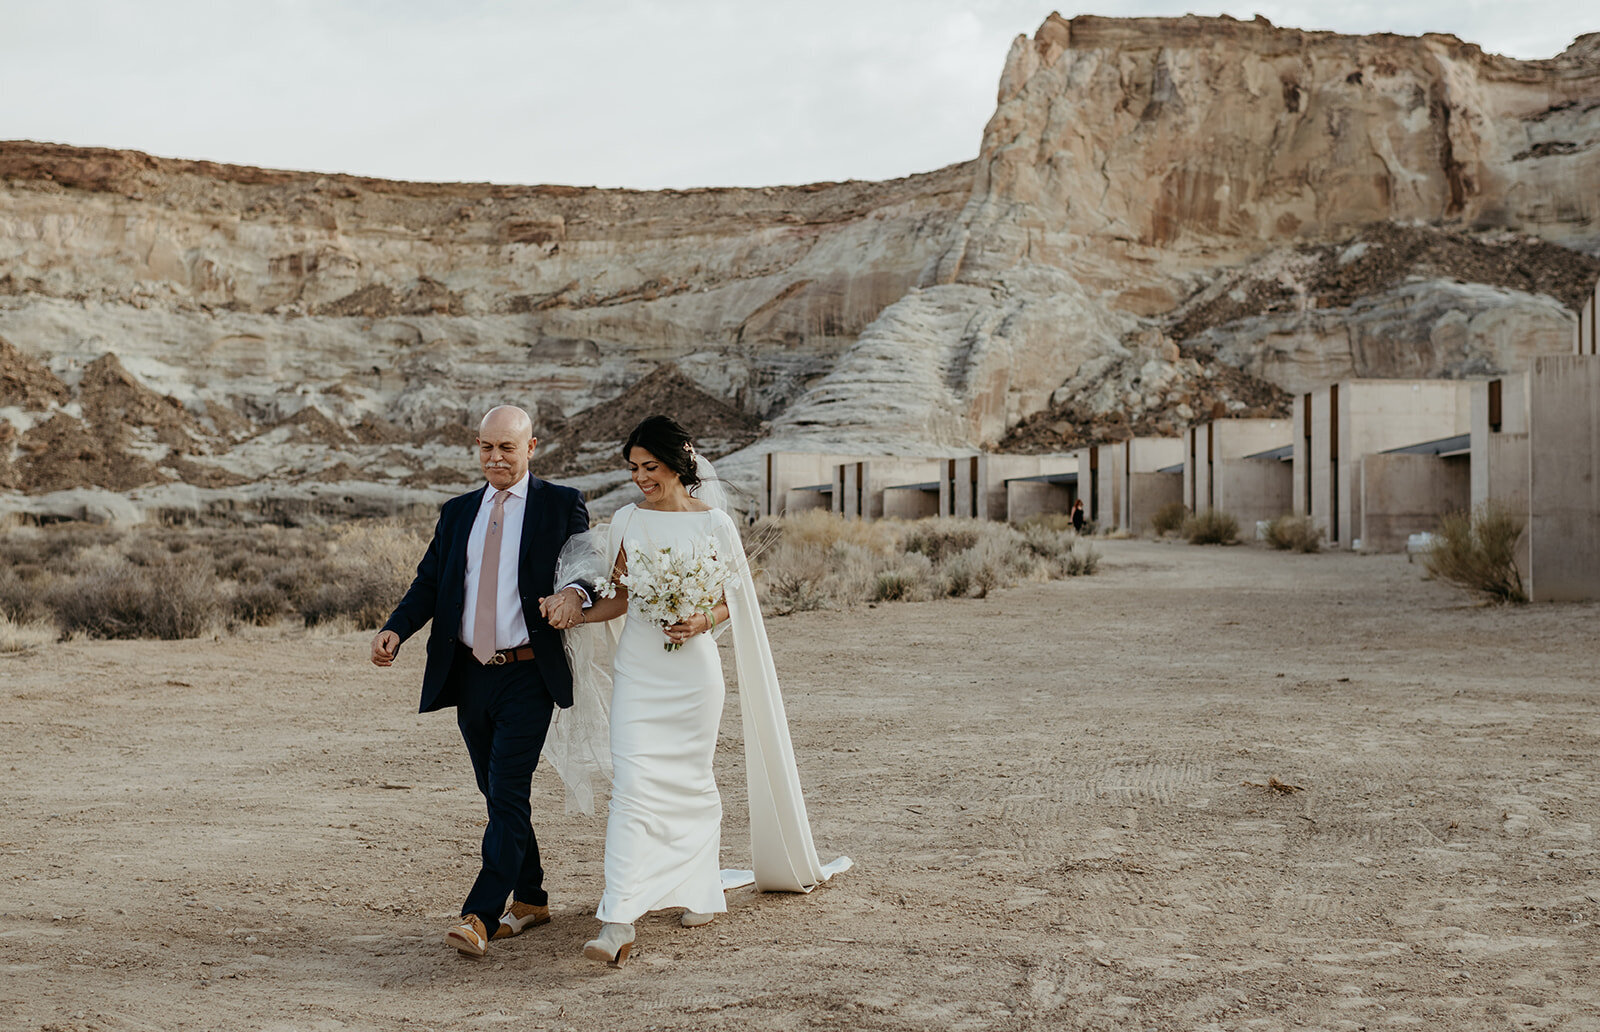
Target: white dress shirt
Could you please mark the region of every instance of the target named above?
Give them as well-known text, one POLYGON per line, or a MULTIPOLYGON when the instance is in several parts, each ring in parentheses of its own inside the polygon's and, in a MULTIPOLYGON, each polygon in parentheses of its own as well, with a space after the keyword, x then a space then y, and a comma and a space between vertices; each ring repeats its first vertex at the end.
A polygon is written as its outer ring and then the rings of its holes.
MULTIPOLYGON (((529 488, 529 476, 526 472, 521 480, 510 488, 503 509, 504 523, 499 558, 496 609, 495 651, 528 644, 530 640, 521 600, 518 579, 519 556, 529 488)), ((484 494, 468 539, 465 578, 465 601, 460 629, 460 642, 469 649, 475 648, 474 625, 485 539, 497 489, 490 484, 484 494)))

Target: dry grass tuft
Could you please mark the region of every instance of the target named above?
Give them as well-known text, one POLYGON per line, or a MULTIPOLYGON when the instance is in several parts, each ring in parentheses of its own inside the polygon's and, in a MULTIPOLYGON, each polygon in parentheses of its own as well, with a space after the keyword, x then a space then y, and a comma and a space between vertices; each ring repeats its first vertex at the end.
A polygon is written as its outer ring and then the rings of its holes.
POLYGON ((1516 546, 1524 531, 1525 519, 1497 501, 1491 500, 1471 511, 1449 514, 1440 519, 1433 547, 1423 555, 1424 565, 1430 573, 1492 601, 1507 603, 1525 603, 1527 596, 1516 562, 1516 546))
POLYGON ((1282 781, 1274 776, 1270 776, 1265 784, 1250 781, 1242 782, 1242 786, 1259 788, 1283 794, 1292 794, 1304 791, 1303 787, 1282 781))
POLYGON ((0 616, 0 654, 12 654, 24 652, 53 643, 58 640, 59 636, 53 624, 41 621, 15 622, 5 616, 0 616))

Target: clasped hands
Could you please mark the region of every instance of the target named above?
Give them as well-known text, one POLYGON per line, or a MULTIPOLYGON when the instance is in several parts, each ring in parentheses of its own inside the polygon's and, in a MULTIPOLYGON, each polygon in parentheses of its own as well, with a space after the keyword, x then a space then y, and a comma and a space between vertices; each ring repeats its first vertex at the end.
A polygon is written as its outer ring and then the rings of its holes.
POLYGON ((554 629, 565 630, 584 622, 584 609, 582 597, 577 589, 569 586, 553 595, 539 598, 540 613, 554 629))

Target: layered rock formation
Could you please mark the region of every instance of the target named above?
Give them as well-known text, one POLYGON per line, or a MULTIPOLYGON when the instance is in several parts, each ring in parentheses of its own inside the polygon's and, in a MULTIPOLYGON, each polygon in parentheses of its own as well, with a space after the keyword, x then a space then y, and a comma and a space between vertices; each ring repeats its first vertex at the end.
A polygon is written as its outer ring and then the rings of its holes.
POLYGON ((549 469, 577 473, 609 462, 605 412, 630 412, 627 393, 703 413, 729 448, 770 424, 757 446, 919 452, 995 445, 1044 450, 1134 432, 1170 432, 1199 415, 1281 411, 1286 392, 1345 375, 1478 375, 1567 348, 1572 301, 1600 268, 1600 34, 1585 37, 1551 61, 1510 61, 1450 37, 1340 36, 1223 19, 1051 19, 1011 49, 976 162, 891 182, 665 192, 395 182, 234 167, 25 143, 0 144, 0 338, 0 485, 38 494, 68 484, 143 489, 147 505, 210 506, 368 510, 470 478, 469 424, 486 406, 509 397, 536 411, 549 469), (644 379, 666 363, 684 379, 644 379))
MULTIPOLYGON (((1463 375, 1516 365, 1535 353, 1566 350, 1574 283, 1592 283, 1600 267, 1582 252, 1600 252, 1600 34, 1585 36, 1555 60, 1526 62, 1497 57, 1452 37, 1345 36, 1222 19, 1063 19, 1053 15, 1032 39, 1018 38, 1005 65, 996 113, 986 127, 971 195, 922 291, 892 307, 862 340, 882 381, 916 373, 928 352, 918 332, 892 333, 931 307, 959 306, 976 286, 992 293, 964 308, 987 331, 969 349, 986 359, 920 399, 939 416, 938 437, 975 443, 992 441, 1029 414, 1078 412, 1078 421, 1135 424, 1143 410, 1195 393, 1198 368, 1151 369, 1147 336, 1154 329, 1170 344, 1187 345, 1186 314, 1207 288, 1225 295, 1263 275, 1312 302, 1264 321, 1258 311, 1212 326, 1194 354, 1228 362, 1293 391, 1338 375, 1463 375), (1295 267, 1321 265, 1334 242, 1340 255, 1369 253, 1369 262, 1410 265, 1421 278, 1373 286, 1374 297, 1346 297, 1327 312, 1295 280, 1295 267), (1374 226, 1413 225, 1446 231, 1434 263, 1411 263, 1412 245, 1374 226), (1147 385, 1175 379, 1186 386, 1151 394, 1147 385), (1094 377, 1074 376, 1091 359, 1102 366, 1094 377), (1495 251, 1509 272, 1478 259, 1495 251), (1457 278, 1495 289, 1459 289, 1457 278), (1407 353, 1426 340, 1426 355, 1407 353)), ((867 410, 842 408, 838 385, 800 400, 777 424, 779 430, 849 429, 863 446, 926 432, 916 419, 890 426, 867 410)), ((1251 405, 1230 396, 1224 408, 1240 412, 1251 405)), ((857 360, 846 354, 836 378, 857 360)))

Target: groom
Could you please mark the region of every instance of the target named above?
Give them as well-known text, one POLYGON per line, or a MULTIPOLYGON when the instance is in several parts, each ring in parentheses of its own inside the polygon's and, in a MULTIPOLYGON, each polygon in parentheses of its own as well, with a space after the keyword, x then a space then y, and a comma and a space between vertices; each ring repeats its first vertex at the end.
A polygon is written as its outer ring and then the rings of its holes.
POLYGON ((411 586, 371 644, 372 663, 390 667, 401 644, 431 619, 420 709, 423 713, 454 706, 481 793, 487 801, 488 824, 483 836, 481 869, 446 940, 464 955, 483 957, 490 939, 511 936, 550 920, 537 842, 531 826, 530 786, 554 708, 572 706, 572 679, 558 631, 581 621, 587 589, 574 585, 550 596, 558 554, 568 538, 588 529, 588 515, 579 491, 534 479, 527 470, 536 444, 529 415, 519 407, 499 406, 484 415, 477 436, 478 456, 488 485, 447 501, 411 586))

